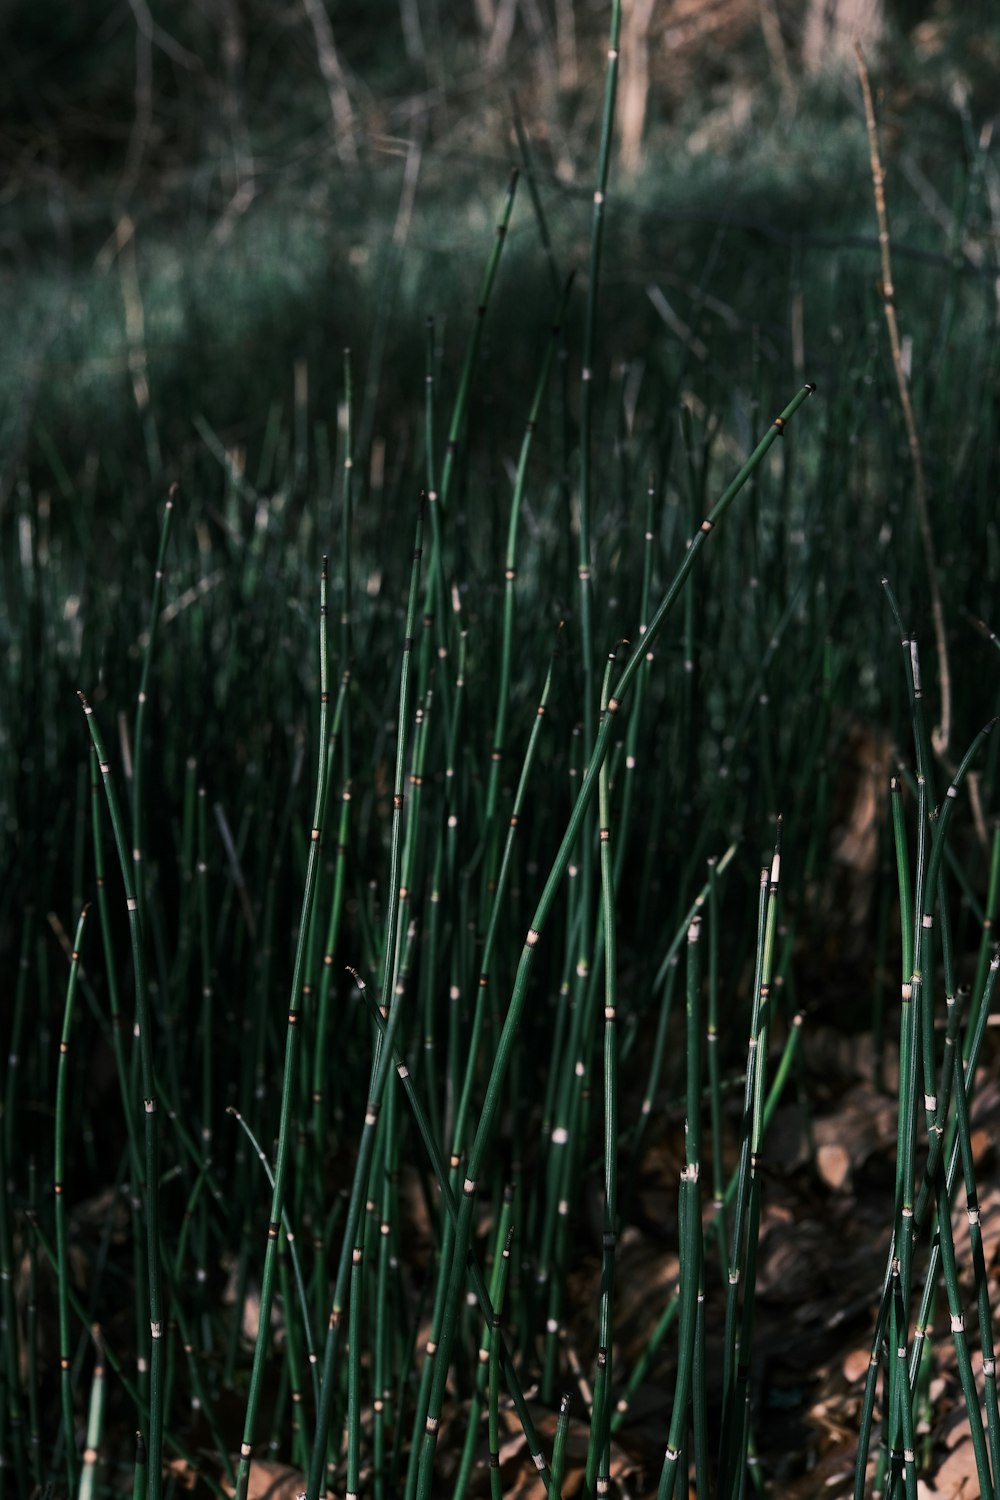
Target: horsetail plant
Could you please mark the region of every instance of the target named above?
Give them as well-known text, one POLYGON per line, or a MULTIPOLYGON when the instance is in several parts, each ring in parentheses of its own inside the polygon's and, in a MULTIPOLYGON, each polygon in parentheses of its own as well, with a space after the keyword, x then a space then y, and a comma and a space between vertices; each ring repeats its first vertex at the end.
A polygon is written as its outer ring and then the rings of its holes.
POLYGON ((765 1073, 767 1064, 781 850, 781 818, 770 868, 761 871, 758 937, 735 1209, 731 1235, 727 1286, 723 1380, 723 1407, 718 1479, 722 1494, 733 1494, 744 1470, 749 1440, 749 1368, 756 1280, 755 1271, 761 1195, 761 1155, 765 1110, 765 1073))
MULTIPOLYGON (((941 1262, 960 1379, 966 1401, 980 1485, 988 1493, 992 1488, 990 1463, 964 1329, 951 1224, 951 1196, 960 1144, 954 1144, 946 1171, 944 1125, 950 1097, 957 1103, 949 1138, 965 1134, 964 1163, 969 1170, 967 1093, 974 1081, 974 1059, 964 1077, 957 1073, 953 1090, 948 1076, 938 1070, 934 1046, 935 912, 940 918, 950 1036, 957 1025, 952 970, 950 925, 942 872, 949 824, 960 786, 993 727, 993 720, 976 735, 951 780, 940 808, 931 816, 928 810, 930 761, 917 643, 905 632, 892 588, 882 579, 892 611, 901 632, 917 768, 918 838, 915 874, 911 875, 899 777, 891 779, 891 800, 901 912, 902 965, 896 1215, 865 1391, 855 1472, 855 1497, 863 1496, 882 1342, 888 1334, 889 1349, 886 1377, 886 1447, 879 1461, 880 1472, 887 1464, 889 1483, 916 1495, 916 1441, 913 1402, 941 1262), (932 1197, 936 1202, 937 1227, 911 1350, 909 1339, 909 1301, 914 1247, 932 1197), (921 1071, 929 1146, 924 1186, 915 1194, 918 1075, 921 1071)), ((999 1426, 994 1402, 987 1401, 988 1424, 993 1435, 999 1426)), ((945 1044, 944 1067, 955 1068, 954 1048, 945 1044)), ((988 1324, 983 1334, 984 1360, 990 1346, 988 1324)), ((976 1226, 970 1209, 974 1258, 976 1226)))
POLYGON ((409 713, 410 675, 422 550, 425 497, 422 492, 418 512, 411 571, 399 691, 398 734, 387 907, 382 974, 380 1013, 388 1020, 385 1037, 376 1050, 357 1161, 345 1225, 324 1350, 314 1441, 310 1464, 308 1493, 311 1500, 318 1500, 322 1474, 326 1464, 326 1454, 334 1393, 333 1386, 340 1329, 355 1240, 375 1141, 375 1132, 392 1055, 392 1042, 404 1007, 389 1005, 395 977, 396 921, 399 905, 400 826, 403 812, 406 733, 409 713))
MULTIPOLYGON (((148 1401, 144 1398, 137 1385, 128 1378, 121 1360, 104 1338, 103 1351, 107 1366, 111 1370, 140 1417, 148 1423, 150 1410, 148 1401)), ((169 1429, 164 1435, 164 1445, 194 1471, 200 1471, 194 1453, 169 1429)), ((32 1231, 50 1266, 55 1270, 58 1265, 57 1251, 36 1217, 32 1221, 32 1231)), ((88 1310, 71 1284, 68 1291, 69 1304, 81 1325, 87 1327, 88 1310)), ((211 1473, 202 1473, 203 1480, 218 1500, 224 1500, 225 1491, 211 1473)), ((142 1439, 143 1490, 141 1494, 146 1495, 145 1485, 146 1445, 141 1432, 136 1435, 142 1439)))
MULTIPOLYGON (((872 989, 882 992, 899 910, 900 1074, 890 1238, 861 1409, 854 1491, 912 1495, 937 1454, 941 1357, 961 1392, 979 1489, 996 1489, 1000 1446, 983 1183, 972 1105, 1000 963, 991 933, 1000 899, 1000 833, 987 823, 1000 783, 1000 739, 950 680, 950 742, 970 746, 956 765, 931 729, 916 637, 887 586, 905 672, 881 685, 882 595, 855 588, 856 556, 895 570, 907 609, 928 607, 927 553, 900 484, 892 424, 868 420, 889 371, 870 327, 842 327, 826 420, 777 465, 763 462, 812 387, 801 390, 757 442, 770 365, 784 358, 764 314, 744 356, 731 346, 720 230, 696 288, 675 262, 651 334, 609 304, 635 267, 606 276, 626 226, 609 193, 623 7, 610 0, 594 180, 579 206, 585 288, 575 304, 548 198, 574 195, 541 175, 514 110, 534 219, 512 244, 517 173, 507 185, 463 339, 425 298, 423 257, 436 232, 403 243, 421 151, 410 145, 358 418, 353 356, 292 352, 286 400, 235 417, 213 400, 174 459, 181 483, 153 510, 155 579, 112 572, 146 534, 151 510, 132 502, 126 446, 75 467, 47 430, 0 502, 0 823, 17 877, 0 887, 0 945, 10 956, 0 1165, 0 1490, 22 1500, 58 1475, 86 1500, 121 1479, 142 1500, 188 1483, 251 1500, 261 1457, 292 1461, 311 1500, 327 1493, 418 1500, 532 1486, 549 1496, 749 1492, 767 1469, 754 1450, 760 1324, 772 1311, 756 1287, 763 1216, 765 1135, 790 1083, 810 1136, 802 993, 843 941, 849 980, 868 933, 869 838, 880 878, 872 989), (53 1014, 54 936, 89 902, 100 922, 101 963, 69 960, 76 998, 53 1014), (853 752, 874 711, 896 758, 887 815, 837 806, 884 744, 853 752), (406 404, 413 371, 387 354, 394 281, 423 318, 423 397, 406 404), (47 706, 71 670, 88 683, 91 781, 47 706), (780 800, 786 814, 757 896, 744 849, 780 800), (54 1098, 57 1116, 40 1172, 21 1143, 54 1098), (586 1429, 578 1472, 569 1472, 571 1381, 586 1429), (312 558, 324 552, 316 708, 314 630, 312 558), (108 821, 127 901, 119 914, 105 872, 108 821), (124 787, 100 739, 116 715, 124 787), (275 976, 291 975, 286 1026, 274 1015, 275 976), (735 430, 751 455, 723 490, 735 430), (838 524, 837 496, 862 488, 850 529, 838 524), (661 1189, 684 1125, 677 1197, 661 1189), (261 1266, 253 1247, 265 1193, 270 1215, 261 1266), (541 240, 540 283, 516 258, 541 240), (38 1211, 39 1181, 57 1187, 54 1216, 38 1211), (413 557, 405 560, 413 497, 422 486, 413 557), (798 875, 787 902, 778 877, 783 856, 798 875), (962 845, 967 788, 977 844, 962 845), (615 1477, 623 1449, 643 1478, 615 1477), (804 859, 782 829, 806 828, 804 859)), ((965 411, 938 377, 921 386, 921 421, 947 423, 955 489, 992 547, 995 415, 986 396, 965 411)), ((965 338, 961 286, 976 283, 975 214, 962 201, 951 229, 943 346, 965 338)), ((939 597, 985 636, 989 572, 942 553, 939 597)), ((794 364, 805 369, 803 320, 816 327, 799 246, 791 269, 794 364)), ((799 1154, 781 1194, 812 1177, 799 1154)), ((975 369, 994 388, 993 350, 975 369)), ((465 271, 449 245, 449 281, 465 271)))
POLYGON ((145 766, 145 723, 150 690, 151 668, 160 618, 163 583, 171 524, 178 488, 176 484, 171 487, 164 509, 154 576, 154 585, 148 626, 145 635, 142 668, 138 693, 132 751, 131 804, 133 857, 136 867, 136 891, 139 904, 140 920, 144 918, 145 881, 143 863, 144 772, 145 766))
POLYGON ((561 1396, 553 1447, 553 1451, 548 1492, 549 1500, 562 1500, 562 1487, 565 1470, 567 1444, 572 1396, 568 1391, 561 1396))
MULTIPOLYGON (((457 1223, 457 1210, 451 1179, 425 1110, 415 1088, 412 1075, 397 1049, 392 1047, 392 1059, 411 1108, 420 1136, 435 1175, 447 1213, 446 1235, 457 1223)), ((534 1451, 538 1451, 538 1442, 516 1368, 500 1333, 500 1337, 505 1379, 526 1437, 534 1451)), ((491 1329, 494 1308, 493 1295, 489 1290, 474 1255, 470 1252, 468 1263, 469 1274, 475 1295, 487 1324, 491 1329)), ((348 969, 369 1009, 373 1025, 384 1046, 390 1046, 385 1018, 368 995, 366 986, 355 970, 348 969)), ((435 1341, 432 1336, 424 1374, 428 1379, 432 1367, 435 1341)), ((432 1333, 437 1331, 437 1324, 432 1318, 432 1333)), ((505 1211, 510 1205, 505 1192, 505 1211)), ((423 1403, 418 1397, 418 1411, 423 1403)), ((415 1444, 414 1451, 419 1453, 419 1446, 415 1444)))
MULTIPOLYGON (((700 918, 693 919, 687 935, 687 1021, 686 1044, 687 1076, 687 1111, 685 1119, 685 1165, 681 1175, 679 1214, 681 1273, 678 1362, 669 1433, 658 1490, 658 1500, 673 1500, 680 1457, 687 1449, 687 1439, 699 1327, 699 1311, 702 1295, 702 1222, 700 1192, 701 1043, 700 1024, 700 918)), ((699 1469, 699 1480, 704 1478, 704 1468, 699 1469)))
POLYGON ((495 1294, 488 1362, 489 1463, 491 1495, 492 1500, 502 1500, 502 1487, 500 1473, 499 1416, 500 1325, 510 1265, 511 1245, 514 1229, 512 1224, 508 1230, 500 1262, 500 1270, 495 1294))
POLYGON ((80 965, 80 957, 88 908, 84 907, 81 912, 75 934, 66 991, 62 1032, 59 1049, 55 1119, 55 1166, 54 1199, 59 1292, 60 1380, 64 1430, 64 1444, 68 1489, 71 1495, 77 1487, 78 1466, 72 1398, 68 1293, 69 1283, 68 1247, 65 1202, 65 1151, 67 1127, 67 1103, 68 1069, 73 1011, 80 965))
POLYGON ((106 1367, 101 1330, 96 1324, 92 1330, 95 1357, 92 1376, 85 1445, 78 1492, 79 1500, 93 1500, 96 1492, 97 1469, 103 1432, 106 1398, 106 1367))
MULTIPOLYGON (((608 704, 608 713, 600 730, 558 852, 554 860, 525 939, 508 1011, 500 1036, 476 1136, 470 1151, 452 1257, 452 1271, 422 1447, 418 1500, 429 1500, 437 1432, 458 1305, 461 1299, 465 1257, 471 1234, 472 1214, 479 1173, 492 1130, 501 1087, 525 1001, 532 960, 596 786, 599 771, 608 752, 615 716, 638 668, 639 657, 633 656, 621 673, 608 704)), ((647 650, 653 644, 681 590, 705 541, 785 426, 815 387, 810 384, 802 389, 775 420, 692 538, 671 584, 650 621, 646 637, 647 650)), ((536 1465, 542 1472, 546 1467, 540 1457, 536 1465)), ((319 1500, 311 1487, 309 1500, 319 1500)))
POLYGON ((502 1305, 499 1289, 504 1257, 509 1261, 509 1242, 513 1227, 512 1223, 514 1188, 509 1183, 505 1188, 494 1244, 494 1261, 489 1292, 489 1298, 493 1311, 491 1319, 485 1323, 479 1350, 479 1367, 477 1371, 476 1388, 471 1401, 465 1440, 459 1472, 455 1487, 455 1500, 463 1500, 472 1467, 478 1435, 478 1425, 494 1355, 494 1349, 500 1339, 498 1310, 502 1305), (498 1331, 494 1336, 494 1325, 498 1331))
POLYGON ((94 711, 83 694, 79 693, 105 793, 125 894, 131 945, 136 1011, 136 1024, 144 1109, 144 1153, 142 1198, 147 1257, 148 1312, 151 1355, 149 1370, 150 1405, 147 1449, 149 1500, 160 1500, 164 1414, 164 1307, 162 1283, 159 1203, 160 1199, 159 1160, 160 1136, 157 1086, 154 1074, 150 1010, 146 974, 145 941, 134 884, 133 865, 126 843, 124 826, 104 742, 94 711))
MULTIPOLYGON (((591 1430, 584 1487, 588 1495, 607 1489, 610 1428, 615 1276, 615 1255, 618 1225, 618 1086, 617 995, 618 991, 616 911, 608 765, 606 758, 600 768, 598 795, 601 880, 604 946, 604 1195, 601 1284, 596 1377, 594 1383, 591 1430)), ((628 650, 630 643, 622 639, 609 654, 602 687, 601 702, 602 715, 607 717, 611 675, 616 666, 620 647, 628 650)))
POLYGON ((236 1491, 237 1500, 246 1500, 259 1405, 262 1392, 263 1367, 269 1338, 278 1242, 292 1139, 291 1120, 298 1052, 298 1024, 305 980, 304 960, 319 869, 323 814, 326 798, 328 691, 327 623, 327 559, 323 558, 320 582, 319 627, 320 701, 316 790, 308 860, 288 1012, 288 1026, 274 1176, 261 1287, 259 1324, 247 1401, 236 1491))

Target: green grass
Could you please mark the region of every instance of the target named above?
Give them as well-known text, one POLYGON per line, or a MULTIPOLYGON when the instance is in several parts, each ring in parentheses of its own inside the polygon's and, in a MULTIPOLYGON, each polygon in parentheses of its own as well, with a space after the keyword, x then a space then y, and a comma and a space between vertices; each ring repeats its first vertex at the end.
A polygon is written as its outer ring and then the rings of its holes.
MULTIPOLYGON (((172 1464, 245 1496, 255 1458, 281 1457, 321 1492, 417 1497, 503 1493, 500 1416, 508 1399, 550 1496, 567 1483, 568 1401, 587 1427, 583 1493, 614 1494, 613 1455, 642 1396, 659 1404, 657 1453, 641 1455, 643 1493, 740 1493, 767 1478, 754 1392, 755 1273, 771 1117, 782 1099, 811 1108, 800 1048, 829 968, 849 969, 856 1002, 841 1024, 899 1039, 899 1131, 884 1221, 893 1231, 858 1436, 856 1488, 916 1492, 916 1432, 935 1358, 933 1299, 943 1289, 983 1493, 1000 1479, 995 1378, 977 1395, 977 1337, 990 1366, 989 1290, 979 1225, 971 1214, 966 1284, 950 1221, 959 1183, 978 1202, 968 1114, 994 986, 1000 842, 977 835, 995 820, 1000 769, 996 674, 996 334, 983 324, 981 276, 899 253, 899 318, 913 332, 912 391, 926 462, 952 676, 952 738, 947 765, 931 749, 938 694, 926 569, 895 379, 866 251, 805 244, 745 266, 738 224, 715 231, 699 264, 688 240, 657 282, 675 321, 631 279, 606 107, 591 223, 541 172, 518 183, 498 168, 451 239, 431 213, 362 290, 393 298, 373 361, 355 286, 321 299, 300 373, 240 356, 230 324, 259 318, 262 349, 322 259, 320 242, 274 223, 277 288, 264 289, 233 248, 144 251, 152 399, 142 418, 100 384, 40 390, 19 475, 0 505, 0 819, 5 841, 0 934, 7 984, 0 1175, 0 1484, 4 1494, 170 1490, 172 1464), (676 1142, 678 1285, 650 1293, 645 1346, 625 1354, 616 1313, 625 1233, 644 1233, 637 1183, 665 1137, 676 1142), (858 920, 837 889, 844 746, 859 727, 891 743, 892 807, 873 829, 883 890, 858 920), (174 318, 200 339, 201 369, 161 360, 155 340, 174 318), (353 352, 330 347, 342 297, 353 352), (84 1209, 100 1193, 108 1229, 95 1235, 84 1209), (582 291, 562 278, 580 244, 582 291), (425 275, 429 240, 446 272, 425 275)), ((87 281, 77 337, 90 368, 124 345, 108 282, 87 281)), ((956 224, 976 238, 986 160, 969 156, 956 224)), ((757 176, 753 208, 776 230, 796 212, 757 176)), ((862 122, 842 159, 866 171, 862 122)))

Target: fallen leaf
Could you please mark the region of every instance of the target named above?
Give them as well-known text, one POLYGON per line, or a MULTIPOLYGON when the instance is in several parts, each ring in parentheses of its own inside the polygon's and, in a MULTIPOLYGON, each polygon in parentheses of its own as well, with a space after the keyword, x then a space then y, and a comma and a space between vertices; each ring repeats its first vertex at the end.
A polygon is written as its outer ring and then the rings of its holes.
POLYGON ((842 1364, 842 1372, 846 1380, 851 1384, 866 1377, 871 1362, 870 1349, 866 1347, 859 1347, 847 1353, 842 1364))
POLYGON ((932 1477, 933 1488, 930 1492, 934 1500, 958 1500, 962 1497, 971 1500, 980 1494, 973 1442, 970 1434, 966 1433, 964 1440, 955 1447, 941 1463, 932 1477))
MULTIPOLYGON (((287 1465, 267 1460, 258 1460, 251 1463, 247 1496, 247 1500, 296 1500, 307 1491, 307 1480, 304 1474, 287 1465)), ((236 1493, 224 1478, 221 1486, 227 1495, 236 1493)), ((234 1469, 238 1464, 238 1459, 234 1458, 234 1469)))

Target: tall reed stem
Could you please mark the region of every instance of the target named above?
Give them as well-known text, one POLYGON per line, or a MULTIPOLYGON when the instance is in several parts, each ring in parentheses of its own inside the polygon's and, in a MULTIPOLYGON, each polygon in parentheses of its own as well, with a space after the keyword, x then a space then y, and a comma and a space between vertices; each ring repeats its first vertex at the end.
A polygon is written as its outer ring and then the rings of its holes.
POLYGON ((293 1135, 292 1114, 299 1043, 299 1025, 306 973, 305 958, 320 866, 323 812, 326 798, 328 705, 329 701, 327 626, 327 558, 323 558, 320 582, 319 625, 320 703, 318 734, 318 762, 313 820, 288 1010, 283 1079, 273 1185, 259 1303, 259 1323, 246 1407, 236 1491, 237 1500, 246 1500, 258 1413, 263 1390, 263 1369, 269 1343, 279 1237, 293 1135))

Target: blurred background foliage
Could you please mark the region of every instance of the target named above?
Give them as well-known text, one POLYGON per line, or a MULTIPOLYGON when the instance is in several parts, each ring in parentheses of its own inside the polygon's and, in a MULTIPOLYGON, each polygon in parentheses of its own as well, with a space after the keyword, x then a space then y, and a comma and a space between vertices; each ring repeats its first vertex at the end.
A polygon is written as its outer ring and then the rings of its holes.
MULTIPOLYGON (((594 0, 369 0, 220 0, 181 6, 138 0, 84 0, 72 6, 22 0, 7 8, 0 94, 0 291, 6 311, 0 362, 0 498, 24 472, 41 483, 89 467, 135 480, 182 468, 202 420, 228 444, 259 445, 274 401, 291 406, 296 364, 313 419, 334 420, 342 345, 353 344, 363 376, 362 442, 389 430, 422 398, 424 317, 431 314, 459 329, 472 311, 483 246, 510 166, 523 158, 514 122, 522 119, 560 273, 585 265, 608 11, 594 0), (155 418, 157 454, 150 460, 149 414, 155 418)), ((624 8, 617 154, 609 198, 602 346, 608 371, 621 359, 662 359, 665 344, 687 329, 706 380, 753 379, 754 360, 803 365, 828 388, 842 359, 841 332, 878 316, 876 239, 864 128, 851 45, 860 36, 879 81, 900 309, 916 352, 931 359, 950 279, 978 278, 983 299, 966 298, 948 336, 959 340, 992 312, 1000 183, 988 145, 997 103, 1000 19, 992 7, 882 0, 631 0, 624 8)), ((492 338, 503 339, 506 380, 534 369, 553 294, 528 194, 518 204, 492 338)))

